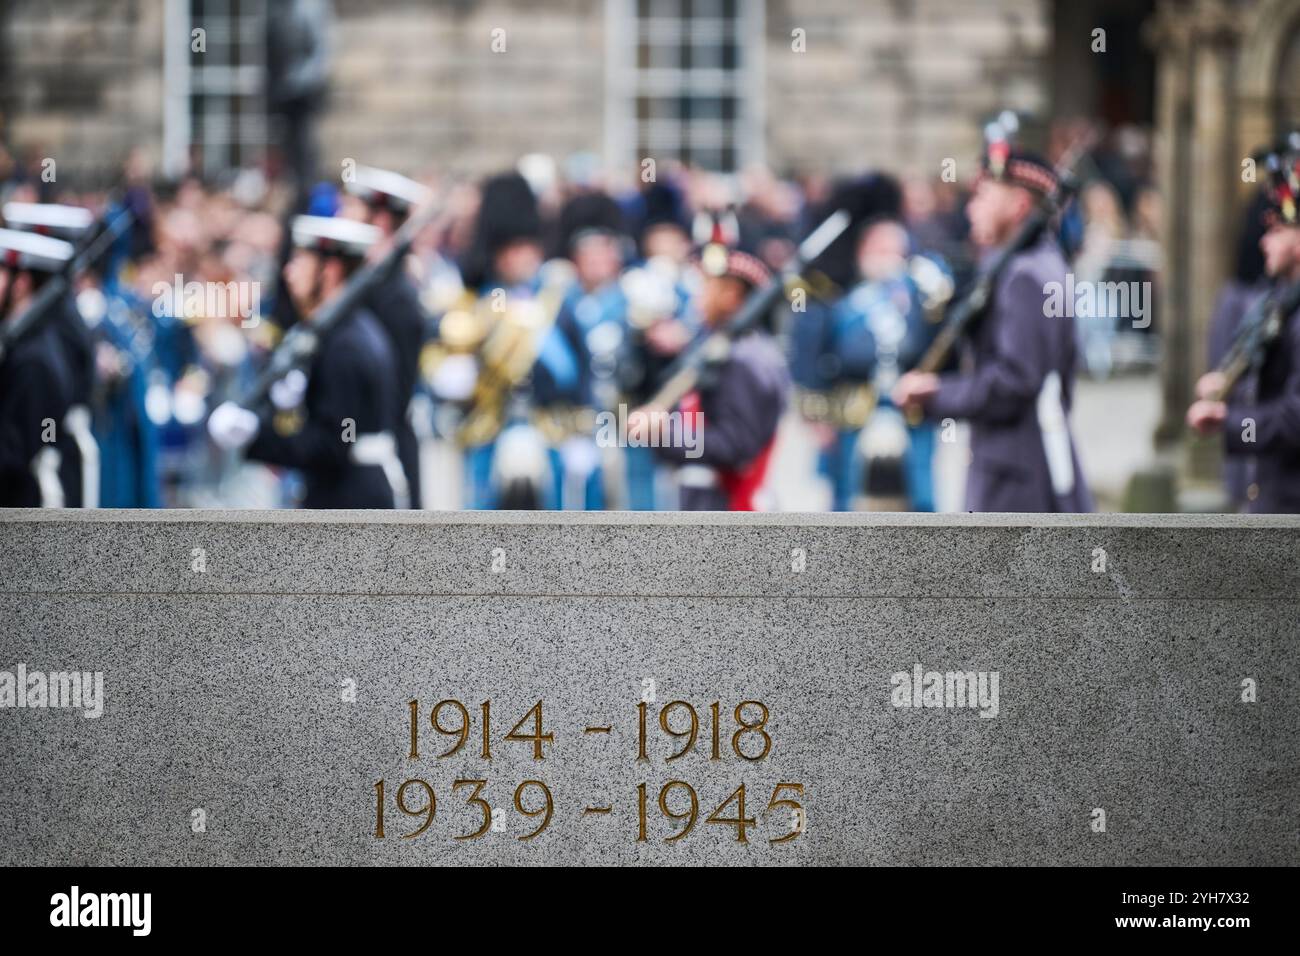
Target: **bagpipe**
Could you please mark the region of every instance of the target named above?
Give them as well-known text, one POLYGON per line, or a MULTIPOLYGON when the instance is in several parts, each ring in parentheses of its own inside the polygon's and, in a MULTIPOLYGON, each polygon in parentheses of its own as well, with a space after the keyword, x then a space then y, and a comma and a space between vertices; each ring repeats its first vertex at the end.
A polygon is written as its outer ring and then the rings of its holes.
POLYGON ((308 321, 301 321, 292 326, 272 352, 265 368, 237 402, 243 408, 260 412, 269 401, 272 386, 294 370, 306 371, 327 336, 358 307, 367 295, 406 257, 418 235, 449 213, 443 204, 435 202, 412 214, 394 234, 383 254, 365 263, 350 277, 338 294, 319 306, 308 321))
POLYGON ((725 359, 734 340, 763 321, 779 300, 786 296, 788 287, 804 278, 804 274, 832 243, 854 224, 853 216, 846 210, 840 209, 832 213, 802 241, 785 269, 763 286, 752 291, 735 315, 721 328, 698 338, 681 353, 666 369, 654 394, 646 404, 654 407, 670 409, 697 385, 705 366, 725 359))
POLYGON ((0 362, 16 343, 41 326, 53 313, 53 307, 71 290, 77 278, 97 263, 135 222, 134 214, 127 208, 112 216, 106 212, 95 229, 90 230, 62 270, 45 282, 32 298, 27 307, 0 331, 0 362))
POLYGON ((1231 346, 1214 370, 1224 379, 1210 399, 1223 402, 1239 380, 1262 362, 1269 347, 1280 336, 1286 318, 1300 307, 1300 280, 1289 285, 1277 284, 1246 313, 1231 346))
POLYGON ((943 326, 916 366, 917 371, 936 373, 944 369, 961 338, 978 323, 990 307, 997 282, 1014 257, 1034 245, 1053 219, 1066 208, 1081 186, 1075 168, 1096 142, 1096 133, 1080 136, 1058 163, 1054 171, 1057 185, 1050 193, 1043 195, 1009 243, 1000 249, 986 267, 977 274, 966 294, 950 306, 943 326))

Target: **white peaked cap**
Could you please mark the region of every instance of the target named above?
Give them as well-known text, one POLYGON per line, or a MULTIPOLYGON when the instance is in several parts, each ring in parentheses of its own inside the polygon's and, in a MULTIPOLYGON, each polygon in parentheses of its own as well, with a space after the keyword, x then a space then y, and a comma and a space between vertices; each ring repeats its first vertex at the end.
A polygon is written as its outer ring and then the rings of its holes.
POLYGON ((358 166, 353 177, 344 184, 348 192, 361 198, 369 203, 387 205, 396 212, 403 213, 427 201, 431 193, 429 189, 414 180, 392 171, 364 166, 358 166))
POLYGON ((323 253, 357 257, 361 257, 381 239, 380 229, 354 220, 339 218, 301 215, 294 218, 292 225, 292 240, 295 247, 323 253))
POLYGON ((94 217, 88 209, 69 205, 10 202, 3 206, 2 214, 6 226, 11 229, 39 233, 66 239, 76 239, 86 232, 94 223, 94 217))
POLYGON ((36 270, 46 272, 58 272, 72 259, 75 251, 73 246, 65 241, 36 233, 10 229, 0 229, 0 265, 22 270, 36 270))

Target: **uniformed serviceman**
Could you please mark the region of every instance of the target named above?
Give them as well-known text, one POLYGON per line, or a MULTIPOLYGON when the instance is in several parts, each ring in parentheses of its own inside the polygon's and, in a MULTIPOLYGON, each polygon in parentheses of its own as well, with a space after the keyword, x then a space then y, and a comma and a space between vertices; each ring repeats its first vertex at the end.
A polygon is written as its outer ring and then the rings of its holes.
MULTIPOLYGON (((70 407, 61 427, 57 445, 61 460, 60 472, 65 507, 97 507, 99 503, 100 465, 99 448, 93 432, 92 404, 96 385, 95 345, 92 334, 76 305, 75 292, 70 283, 68 293, 60 298, 51 322, 63 349, 71 386, 70 407)), ((94 224, 94 216, 87 209, 66 205, 10 202, 4 205, 2 213, 7 227, 63 240, 74 245, 83 242, 94 224)))
POLYGON ((26 311, 40 286, 66 267, 73 255, 73 247, 60 239, 0 228, 0 334, 6 350, 0 361, 0 507, 63 507, 64 491, 59 476, 60 454, 55 443, 71 403, 72 381, 56 325, 58 317, 52 314, 32 325, 23 335, 11 341, 13 322, 26 311))
MULTIPOLYGON (((1091 510, 1092 504, 1068 426, 1076 364, 1076 337, 1072 318, 1050 317, 1046 302, 1052 288, 1065 288, 1067 264, 1050 230, 1043 228, 1032 244, 1014 255, 997 277, 990 305, 972 334, 973 367, 970 371, 940 375, 919 371, 907 372, 892 392, 897 407, 921 410, 930 420, 963 419, 971 421, 971 460, 967 485, 967 509, 980 512, 1081 512, 1091 510)), ((1042 200, 1058 188, 1055 173, 1042 158, 994 139, 984 157, 984 169, 967 209, 973 240, 990 254, 1011 241, 1042 200)))
POLYGON ((110 276, 99 276, 79 291, 76 308, 92 331, 96 349, 95 437, 100 449, 99 505, 105 508, 159 508, 161 500, 158 429, 147 412, 150 383, 158 373, 156 360, 151 309, 110 276))
POLYGON ((852 403, 845 401, 830 404, 832 412, 839 411, 836 440, 828 456, 836 510, 849 510, 865 494, 869 510, 895 509, 928 512, 935 511, 933 461, 937 436, 933 421, 908 421, 892 406, 889 394, 901 375, 913 368, 935 337, 951 292, 951 279, 934 259, 912 253, 910 236, 900 219, 885 217, 865 224, 858 239, 858 283, 833 307, 829 350, 837 375, 838 395, 854 395, 854 389, 865 389, 866 421, 848 423, 843 416, 852 403))
MULTIPOLYGON (((396 259, 388 273, 376 282, 366 300, 366 306, 388 332, 397 364, 397 386, 400 403, 400 414, 396 432, 398 451, 409 489, 409 503, 412 508, 421 508, 420 490, 419 445, 411 420, 410 408, 419 377, 421 351, 431 320, 421 304, 416 284, 407 271, 405 259, 396 259)), ((415 181, 394 172, 359 166, 345 188, 365 203, 368 222, 380 230, 385 239, 390 239, 415 209, 429 201, 431 191, 415 181)))
MULTIPOLYGON (((693 245, 681 190, 670 182, 656 182, 643 190, 644 217, 641 227, 640 247, 643 262, 625 271, 619 282, 626 302, 626 330, 617 361, 617 377, 622 400, 633 408, 649 400, 660 377, 698 332, 698 323, 692 308, 702 279, 693 259, 693 245)), ((630 510, 658 510, 661 501, 676 499, 670 464, 661 461, 652 448, 631 446, 624 448, 624 507, 630 510)))
POLYGON ((561 489, 561 501, 568 507, 599 511, 606 506, 605 485, 607 467, 611 475, 619 472, 619 448, 598 448, 594 435, 597 412, 614 411, 619 401, 618 364, 628 332, 628 301, 620 280, 629 241, 624 229, 622 212, 612 198, 600 192, 584 192, 572 198, 560 211, 560 234, 565 256, 573 263, 573 277, 564 294, 554 325, 577 360, 577 380, 560 395, 550 396, 534 391, 539 406, 537 420, 558 453, 567 487, 561 489))
MULTIPOLYGON (((691 511, 715 510, 760 511, 759 493, 764 483, 779 421, 787 402, 791 379, 783 354, 765 329, 756 326, 732 341, 726 354, 705 365, 698 387, 679 403, 680 418, 675 426, 668 410, 644 406, 628 416, 628 443, 650 441, 665 460, 676 463, 681 509, 691 511)), ((699 314, 709 330, 720 330, 740 311, 751 291, 770 282, 770 272, 755 256, 711 244, 702 251, 701 263, 706 276, 700 292, 699 314)))
MULTIPOLYGON (((1214 369, 1226 360, 1241 329, 1241 323, 1270 291, 1273 282, 1265 275, 1263 255, 1260 246, 1273 214, 1268 194, 1268 184, 1263 182, 1248 208, 1243 225, 1237 240, 1234 273, 1219 290, 1211 316, 1207 335, 1206 368, 1214 369)), ((1239 512, 1245 510, 1249 495, 1248 460, 1243 456, 1224 456, 1221 470, 1228 511, 1239 512)))
MULTIPOLYGON (((807 270, 801 288, 805 298, 788 314, 790 365, 795 386, 794 403, 818 442, 817 467, 831 485, 833 510, 848 510, 859 504, 864 487, 860 438, 880 399, 874 378, 876 342, 868 312, 879 315, 892 310, 892 295, 882 295, 877 279, 862 270, 863 239, 888 239, 894 234, 883 223, 897 223, 902 215, 902 190, 896 180, 886 174, 870 173, 838 180, 821 213, 822 218, 839 208, 850 212, 854 222, 864 224, 860 230, 845 230, 807 270), (883 224, 867 233, 866 224, 883 224), (854 298, 850 303, 846 290, 852 290, 854 298)), ((879 479, 886 469, 873 468, 873 478, 879 479)), ((887 323, 887 337, 898 325, 887 323)))
POLYGON ((472 243, 462 263, 465 290, 460 300, 439 318, 439 338, 425 350, 430 388, 445 409, 457 412, 456 440, 465 450, 466 506, 475 509, 582 508, 595 469, 587 466, 578 477, 556 443, 555 424, 576 420, 582 409, 582 360, 574 342, 555 324, 564 295, 572 280, 573 267, 562 259, 543 263, 542 222, 537 200, 524 176, 514 172, 491 176, 484 184, 472 243))
MULTIPOLYGON (((207 425, 214 442, 224 449, 245 448, 249 458, 302 471, 306 486, 304 508, 404 508, 407 490, 393 435, 399 413, 395 366, 389 338, 375 317, 360 305, 326 332, 308 372, 302 406, 296 415, 285 409, 293 403, 288 397, 274 401, 281 409, 258 413, 228 401, 214 410, 207 425)), ((337 296, 381 235, 374 226, 338 218, 299 216, 292 223, 293 254, 285 268, 285 286, 306 322, 312 322, 320 308, 337 296)))
MULTIPOLYGON (((1218 371, 1208 373, 1197 382, 1197 398, 1187 412, 1187 422, 1202 436, 1223 431, 1226 455, 1246 459, 1246 510, 1255 513, 1300 513, 1300 308, 1283 317, 1281 329, 1274 340, 1256 360, 1251 370, 1224 395, 1225 379, 1218 371)), ((1279 288, 1289 288, 1300 280, 1300 151, 1282 150, 1270 155, 1269 226, 1260 241, 1266 273, 1279 288)))
POLYGON ((566 291, 556 323, 571 341, 583 361, 581 390, 586 400, 601 409, 613 408, 618 398, 615 363, 626 331, 628 299, 619 281, 623 269, 628 239, 622 227, 622 213, 615 201, 605 194, 592 192, 573 197, 562 210, 560 227, 565 256, 574 264, 573 280, 566 291))

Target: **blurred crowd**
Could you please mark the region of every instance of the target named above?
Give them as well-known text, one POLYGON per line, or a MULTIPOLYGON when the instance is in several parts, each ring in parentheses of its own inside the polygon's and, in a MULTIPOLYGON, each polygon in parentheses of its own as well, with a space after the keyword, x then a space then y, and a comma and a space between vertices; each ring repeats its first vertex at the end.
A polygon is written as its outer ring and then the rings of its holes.
MULTIPOLYGON (((0 198, 9 209, 45 202, 88 209, 101 225, 129 212, 132 225, 97 262, 75 277, 71 296, 93 346, 93 384, 87 400, 99 449, 98 505, 109 507, 293 507, 308 493, 299 469, 242 455, 244 442, 213 440, 211 412, 246 395, 285 336, 305 319, 283 280, 295 244, 289 228, 296 214, 367 223, 384 235, 362 258, 373 260, 417 206, 435 205, 440 213, 416 234, 398 268, 415 301, 417 331, 389 344, 403 422, 415 450, 401 449, 411 483, 406 501, 428 507, 675 508, 689 467, 636 446, 637 418, 613 441, 599 434, 600 413, 645 409, 680 355, 714 326, 709 309, 735 314, 747 296, 788 269, 802 239, 836 208, 851 208, 855 226, 832 244, 761 323, 780 350, 791 384, 786 402, 815 436, 816 469, 831 486, 833 507, 935 510, 933 458, 938 425, 912 422, 889 401, 890 390, 932 340, 947 304, 966 287, 978 262, 969 238, 966 187, 943 176, 780 176, 760 166, 725 175, 670 163, 613 175, 590 156, 524 156, 513 170, 475 180, 419 169, 411 179, 362 167, 302 191, 257 169, 233 170, 215 180, 157 181, 140 153, 129 156, 113 189, 81 193, 43 181, 38 159, 0 151, 0 198), (737 277, 737 301, 720 306, 706 288, 712 275, 737 277), (709 248, 753 258, 761 273, 738 258, 710 267, 709 248), (540 318, 514 305, 523 300, 542 302, 540 318)), ((1149 178, 1150 146, 1141 130, 1114 130, 1088 157, 1085 186, 1056 228, 1081 280, 1156 279, 1160 204, 1149 178)), ((1094 377, 1154 361, 1158 320, 1138 330, 1121 315, 1093 315, 1078 320, 1079 364, 1094 377)), ((302 384, 272 411, 282 421, 303 398, 302 384)), ((1064 123, 1050 148, 1058 154, 1079 131, 1064 123)), ((773 506, 764 488, 753 488, 747 506, 773 506)), ((68 238, 74 248, 97 231, 93 226, 68 238)))

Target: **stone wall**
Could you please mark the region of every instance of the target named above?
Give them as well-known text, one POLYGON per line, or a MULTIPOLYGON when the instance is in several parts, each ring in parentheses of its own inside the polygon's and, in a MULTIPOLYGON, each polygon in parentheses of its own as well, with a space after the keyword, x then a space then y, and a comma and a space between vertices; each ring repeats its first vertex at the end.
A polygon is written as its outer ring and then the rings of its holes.
POLYGON ((1295 666, 1300 520, 1293 518, 750 515, 0 512, 0 754, 4 754, 0 864, 461 863, 1300 864, 1300 673, 1295 666), (19 668, 31 688, 33 672, 99 672, 103 694, 66 708, 14 707, 19 668), (692 793, 700 811, 689 834, 660 808, 688 815, 692 793))
POLYGON ((0 12, 0 28, 4 33, 0 71, 0 108, 5 120, 0 128, 11 145, 55 160, 57 170, 66 170, 72 182, 89 177, 93 182, 108 183, 131 148, 140 144, 157 159, 161 148, 163 120, 162 0, 7 0, 0 12))
POLYGON ((902 3, 829 0, 817 3, 779 2, 768 3, 767 98, 769 160, 778 165, 844 172, 873 167, 938 176, 943 158, 955 158, 963 178, 979 155, 982 122, 998 110, 1008 108, 1043 114, 1049 104, 1045 70, 1053 38, 1046 0, 980 0, 958 3, 942 0, 902 3), (791 52, 791 30, 807 30, 807 53, 791 52))
MULTIPOLYGON (((476 173, 506 165, 525 152, 601 154, 605 148, 606 12, 605 0, 482 0, 338 0, 333 95, 320 127, 322 167, 331 171, 346 156, 416 172, 433 162, 476 173), (506 52, 491 51, 492 30, 505 29, 506 52)), ((1051 53, 1051 13, 1047 0, 924 0, 914 3, 844 0, 770 0, 765 18, 763 105, 766 158, 779 169, 859 170, 872 165, 937 172, 941 158, 971 159, 977 154, 981 119, 1002 106, 1043 112, 1049 104, 1045 65, 1051 53), (807 52, 791 51, 791 30, 806 30, 807 52)), ((11 116, 6 133, 16 144, 46 149, 78 172, 103 172, 135 144, 162 160, 164 0, 66 0, 58 5, 16 0, 0 16, 5 38, 5 87, 0 102, 11 116)))
MULTIPOLYGON (((763 58, 766 159, 778 168, 845 172, 875 166, 937 174, 942 157, 970 159, 978 155, 981 119, 1004 106, 1041 113, 1048 105, 1044 66, 1051 47, 1051 28, 1045 0, 980 0, 956 5, 940 0, 901 4, 855 0, 776 0, 767 4, 763 58), (796 53, 791 47, 793 29, 805 30, 806 52, 796 53)), ((341 3, 336 98, 323 133, 331 153, 377 149, 412 169, 434 157, 471 170, 506 165, 525 152, 602 152, 605 142, 605 4, 600 0, 564 0, 524 5, 505 0, 473 4, 414 4, 399 1, 380 13, 371 4, 341 3), (490 52, 491 30, 506 29, 507 53, 490 52)))
POLYGON ((435 163, 478 174, 512 165, 522 153, 541 152, 561 157, 576 151, 601 152, 604 102, 603 0, 549 0, 526 3, 492 0, 476 3, 395 1, 386 4, 339 2, 333 101, 320 129, 326 162, 336 168, 340 157, 415 171, 435 163), (492 52, 493 30, 504 30, 504 52, 492 52))

